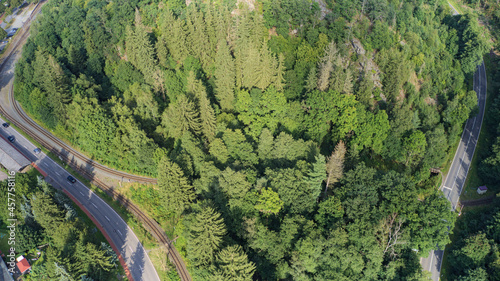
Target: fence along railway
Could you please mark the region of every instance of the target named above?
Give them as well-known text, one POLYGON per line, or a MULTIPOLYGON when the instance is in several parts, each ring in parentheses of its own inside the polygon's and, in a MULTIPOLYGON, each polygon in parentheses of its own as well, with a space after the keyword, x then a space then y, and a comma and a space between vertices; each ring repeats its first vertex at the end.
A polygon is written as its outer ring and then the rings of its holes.
MULTIPOLYGON (((181 280, 186 281, 192 280, 179 253, 172 244, 171 241, 157 222, 150 218, 140 210, 137 206, 100 180, 96 178, 90 173, 77 165, 66 156, 43 139, 36 134, 42 134, 65 149, 72 152, 75 157, 77 157, 86 163, 113 174, 131 179, 139 182, 156 183, 156 179, 132 175, 113 170, 84 157, 43 129, 26 115, 15 100, 13 96, 13 82, 9 89, 9 98, 17 114, 27 123, 37 130, 34 134, 28 127, 14 119, 0 104, 0 113, 40 144, 59 157, 76 171, 80 173, 92 183, 98 187, 115 200, 117 201, 136 217, 161 245, 166 247, 169 259, 175 266, 181 280)), ((2 70, 5 62, 12 56, 20 45, 29 35, 29 25, 27 26, 40 10, 42 5, 39 2, 33 11, 30 17, 18 34, 17 39, 10 49, 10 52, 5 57, 0 66, 0 70, 2 70)))

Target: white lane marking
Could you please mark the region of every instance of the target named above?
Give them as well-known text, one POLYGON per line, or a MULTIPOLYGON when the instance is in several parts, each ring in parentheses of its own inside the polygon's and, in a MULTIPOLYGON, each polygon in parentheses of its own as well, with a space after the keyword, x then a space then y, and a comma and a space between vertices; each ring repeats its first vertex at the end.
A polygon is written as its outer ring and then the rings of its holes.
POLYGON ((84 196, 86 195, 80 191, 80 194, 84 196))
POLYGON ((91 203, 97 210, 98 208, 92 201, 91 203))
POLYGON ((429 271, 432 272, 432 266, 433 258, 435 253, 434 250, 433 250, 431 254, 431 259, 430 264, 429 271))
POLYGON ((27 151, 28 149, 24 144, 23 146, 27 151))
POLYGON ((143 267, 139 265, 139 266, 141 270, 142 273, 144 271, 143 267))
POLYGON ((55 172, 56 174, 60 176, 62 175, 56 171, 55 172))
POLYGON ((122 237, 123 235, 122 234, 118 229, 117 231, 122 237))
POLYGON ((129 246, 129 249, 132 251, 130 252, 134 252, 132 248, 129 246))
POLYGON ((49 165, 47 163, 43 162, 42 164, 47 167, 49 167, 49 165))
POLYGON ((451 188, 443 185, 443 188, 451 190, 454 190, 451 188))
POLYGON ((110 220, 106 215, 105 217, 109 222, 110 220))

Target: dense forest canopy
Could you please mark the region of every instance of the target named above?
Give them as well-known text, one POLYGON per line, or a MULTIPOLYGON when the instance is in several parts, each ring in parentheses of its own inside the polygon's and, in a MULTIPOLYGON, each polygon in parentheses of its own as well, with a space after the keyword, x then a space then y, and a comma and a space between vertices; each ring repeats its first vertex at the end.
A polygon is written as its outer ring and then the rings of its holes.
POLYGON ((185 226, 187 261, 195 280, 298 279, 303 280, 417 280, 424 277, 418 259, 437 246, 445 246, 455 219, 448 202, 435 188, 436 177, 431 177, 429 169, 442 167, 448 159, 447 151, 458 139, 464 122, 475 110, 477 98, 468 81, 489 46, 474 15, 452 16, 446 2, 431 0, 396 1, 392 0, 326 1, 326 8, 311 0, 213 1, 151 1, 51 0, 34 26, 16 68, 15 95, 31 115, 97 160, 117 168, 158 177, 158 186, 135 188, 132 199, 147 206, 155 219, 177 221, 185 226))

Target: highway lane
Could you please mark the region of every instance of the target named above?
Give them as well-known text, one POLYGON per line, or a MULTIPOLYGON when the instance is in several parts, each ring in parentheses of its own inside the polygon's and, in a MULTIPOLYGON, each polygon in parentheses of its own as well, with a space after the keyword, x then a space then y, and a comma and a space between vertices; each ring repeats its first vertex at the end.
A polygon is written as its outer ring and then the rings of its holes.
MULTIPOLYGON (((471 161, 473 157, 480 132, 485 111, 487 84, 485 67, 484 62, 478 68, 473 78, 474 88, 478 97, 478 114, 472 118, 467 120, 461 139, 450 168, 441 190, 446 198, 450 201, 452 210, 456 210, 467 176, 471 161)), ((424 270, 430 271, 432 275, 432 280, 439 280, 444 253, 444 249, 432 250, 428 258, 421 260, 421 264, 424 270)))
MULTIPOLYGON (((155 281, 160 280, 157 273, 146 252, 139 240, 127 224, 113 209, 98 196, 79 181, 73 184, 66 180, 69 173, 49 157, 42 152, 37 155, 32 151, 37 147, 30 142, 21 134, 11 127, 7 128, 0 127, 0 134, 5 137, 13 135, 16 139, 13 144, 18 149, 48 175, 46 180, 56 188, 67 191, 82 205, 86 208, 102 227, 111 239, 122 256, 123 256, 132 276, 135 281, 155 281)), ((0 124, 6 121, 0 118, 0 124)))
MULTIPOLYGON (((85 170, 81 173, 86 177, 90 177, 102 189, 106 191, 110 188, 104 183, 100 181, 104 178, 114 177, 120 180, 130 181, 149 182, 156 183, 156 179, 133 175, 119 171, 110 169, 85 157, 80 163, 77 158, 79 154, 71 154, 66 152, 65 147, 69 150, 74 150, 55 138, 55 141, 59 141, 61 145, 52 147, 50 142, 54 143, 50 134, 45 135, 46 131, 37 129, 33 130, 31 129, 40 127, 28 118, 28 120, 21 118, 17 113, 18 104, 12 97, 11 92, 14 74, 14 70, 15 64, 21 55, 21 48, 25 42, 29 35, 29 26, 32 20, 29 20, 13 39, 10 45, 6 51, 7 56, 0 65, 0 111, 5 112, 8 118, 12 118, 26 134, 31 136, 45 145, 58 155, 61 155, 63 159, 78 171, 85 170), (31 123, 33 127, 29 128, 31 123)), ((149 218, 134 205, 131 205, 126 208, 139 219, 150 233, 163 245, 167 246, 169 259, 175 266, 182 280, 191 280, 185 264, 177 251, 167 236, 157 223, 153 219, 149 218)), ((136 264, 135 268, 131 266, 131 271, 151 271, 151 267, 146 268, 141 265, 144 255, 149 260, 143 249, 138 251, 132 247, 125 247, 121 250, 114 249, 118 252, 130 250, 132 255, 129 263, 136 264)), ((122 231, 116 230, 116 236, 113 235, 114 229, 103 230, 102 233, 109 233, 111 241, 123 236, 128 236, 130 232, 133 235, 129 228, 122 231)), ((40 168, 50 168, 50 165, 42 159, 40 162, 40 168)), ((90 208, 87 215, 93 219, 96 211, 90 208)), ((41 9, 38 7, 33 14, 33 19, 41 9)), ((72 200, 80 204, 79 200, 70 194, 72 200)), ((25 148, 28 155, 31 154, 31 150, 25 148)), ((151 277, 144 280, 158 280, 151 277)), ((95 221, 96 225, 100 225, 99 221, 95 221)), ((20 114, 25 114, 21 109, 20 114)), ((81 206, 85 210, 89 208, 81 206)), ((110 217, 104 216, 104 220, 110 217)), ((61 180, 65 181, 64 176, 61 180)), ((122 203, 123 199, 118 201, 122 203)), ((95 208, 93 204, 89 205, 95 208)))

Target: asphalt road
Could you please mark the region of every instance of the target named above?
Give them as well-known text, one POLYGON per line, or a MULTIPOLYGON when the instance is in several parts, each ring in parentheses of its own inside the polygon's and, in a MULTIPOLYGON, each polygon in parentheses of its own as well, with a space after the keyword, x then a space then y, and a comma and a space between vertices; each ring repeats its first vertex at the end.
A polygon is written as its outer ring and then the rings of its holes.
MULTIPOLYGON (((485 110, 487 89, 487 79, 484 62, 477 68, 473 81, 473 86, 478 98, 478 106, 479 112, 475 117, 468 119, 464 128, 459 145, 456 152, 451 166, 443 185, 440 188, 446 198, 450 201, 452 210, 456 210, 467 176, 470 165, 480 133, 485 110)), ((431 276, 432 280, 437 281, 440 279, 441 269, 444 253, 444 249, 437 249, 430 252, 429 257, 420 261, 423 269, 431 272, 431 276)), ((453 15, 459 15, 458 11, 449 3, 448 3, 452 10, 453 15)))
MULTIPOLYGON (((23 44, 21 44, 5 63, 0 75, 0 86, 2 87, 0 91, 0 107, 16 120, 24 125, 28 129, 27 133, 38 136, 57 150, 60 154, 64 155, 71 160, 73 164, 84 169, 89 173, 102 180, 106 178, 122 181, 135 181, 129 177, 133 176, 137 177, 137 175, 133 175, 119 170, 111 169, 112 172, 102 169, 107 167, 87 157, 81 153, 67 145, 63 147, 40 132, 44 131, 50 134, 52 133, 37 125, 33 126, 23 120, 15 110, 13 105, 10 100, 10 93, 8 84, 13 82, 15 64, 21 56, 21 48, 23 44), (80 157, 76 157, 77 154, 80 157), (85 160, 81 160, 82 157, 85 160)), ((141 177, 141 179, 152 179, 148 177, 141 177)), ((23 115, 27 116, 24 111, 23 115)))
MULTIPOLYGON (((485 108, 486 100, 487 82, 484 61, 477 69, 473 80, 474 85, 473 87, 477 94, 479 111, 475 117, 468 119, 466 124, 458 147, 448 174, 441 188, 444 195, 451 203, 452 210, 456 210, 459 201, 460 195, 463 189, 479 136, 483 119, 485 108)), ((444 253, 444 249, 431 251, 429 257, 421 260, 421 264, 424 270, 430 271, 432 275, 432 280, 439 281, 443 257, 444 253)))
MULTIPOLYGON (((56 188, 66 190, 84 206, 103 228, 123 256, 132 276, 135 281, 153 281, 160 280, 155 269, 142 245, 136 236, 127 224, 110 206, 78 180, 73 184, 66 180, 69 173, 49 157, 42 152, 36 156, 33 151, 36 147, 23 136, 11 127, 7 128, 0 127, 0 134, 6 138, 13 135, 16 139, 13 145, 18 149, 31 161, 36 163, 38 167, 48 174, 45 180, 56 188)), ((0 118, 1 123, 6 122, 0 118)))
MULTIPOLYGON (((65 190, 75 198, 91 215, 103 229, 110 238, 124 259, 127 266, 132 276, 135 281, 156 281, 160 279, 144 248, 134 233, 123 219, 108 205, 99 197, 84 185, 78 181, 73 185, 66 179, 69 174, 58 164, 42 152, 36 156, 33 151, 36 147, 22 135, 12 127, 6 128, 0 127, 0 134, 5 137, 12 135, 15 136, 16 140, 13 145, 47 174, 46 180, 56 188, 65 190)), ((20 52, 17 53, 4 63, 4 67, 0 73, 0 105, 4 107, 8 106, 10 114, 14 111, 7 98, 11 82, 12 84, 15 63, 20 56, 20 52)), ((0 123, 7 122, 0 118, 0 123)))

